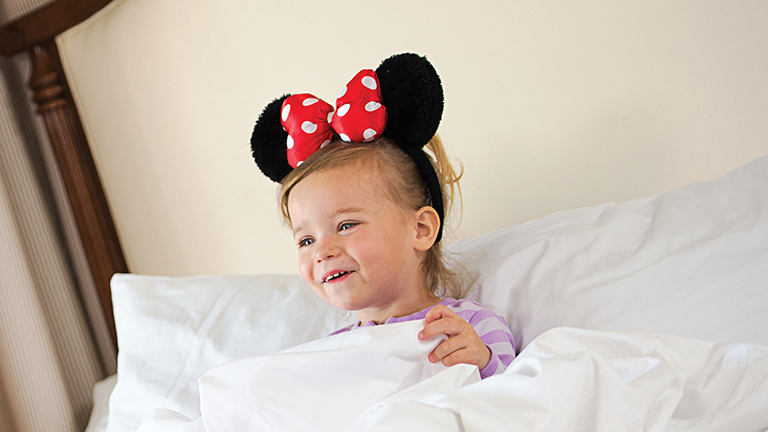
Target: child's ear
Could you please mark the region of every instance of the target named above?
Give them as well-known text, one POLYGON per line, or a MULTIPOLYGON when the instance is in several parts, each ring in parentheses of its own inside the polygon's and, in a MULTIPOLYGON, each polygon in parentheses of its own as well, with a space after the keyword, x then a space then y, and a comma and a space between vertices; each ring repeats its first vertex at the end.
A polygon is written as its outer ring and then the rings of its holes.
POLYGON ((430 249, 435 242, 441 223, 438 215, 435 209, 430 206, 424 206, 416 211, 416 241, 414 246, 417 251, 425 251, 430 249))

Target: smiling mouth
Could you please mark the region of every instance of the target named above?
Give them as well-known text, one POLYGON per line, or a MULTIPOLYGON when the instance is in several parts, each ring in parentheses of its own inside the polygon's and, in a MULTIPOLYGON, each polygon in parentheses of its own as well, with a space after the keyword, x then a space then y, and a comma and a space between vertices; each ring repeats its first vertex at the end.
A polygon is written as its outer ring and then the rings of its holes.
POLYGON ((322 283, 326 283, 343 276, 352 272, 348 271, 341 271, 336 273, 329 275, 324 279, 323 279, 322 283))

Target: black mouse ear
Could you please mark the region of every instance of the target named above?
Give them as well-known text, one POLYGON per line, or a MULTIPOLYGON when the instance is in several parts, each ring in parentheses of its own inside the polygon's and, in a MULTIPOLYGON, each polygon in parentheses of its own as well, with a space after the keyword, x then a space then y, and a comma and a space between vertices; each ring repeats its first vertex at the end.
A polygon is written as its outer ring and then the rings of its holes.
POLYGON ((376 70, 382 92, 382 104, 386 107, 388 119, 386 128, 383 134, 405 148, 421 148, 434 136, 437 131, 442 115, 444 103, 443 89, 437 72, 426 58, 412 53, 403 53, 385 59, 376 70))
POLYGON ((285 95, 267 104, 256 123, 251 138, 251 148, 253 157, 257 165, 266 176, 275 182, 280 182, 293 168, 288 164, 286 142, 288 134, 283 128, 281 121, 281 111, 283 102, 289 95, 285 95))

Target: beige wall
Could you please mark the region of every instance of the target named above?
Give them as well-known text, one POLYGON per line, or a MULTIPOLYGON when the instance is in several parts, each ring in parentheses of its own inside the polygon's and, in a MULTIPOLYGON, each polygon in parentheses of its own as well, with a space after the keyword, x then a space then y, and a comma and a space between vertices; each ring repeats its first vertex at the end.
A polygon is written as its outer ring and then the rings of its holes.
POLYGON ((134 272, 174 275, 297 271, 290 233, 280 226, 274 201, 275 185, 261 175, 250 158, 248 143, 253 123, 265 104, 285 92, 311 92, 332 102, 342 86, 361 68, 374 68, 390 54, 407 51, 428 55, 443 79, 447 104, 440 132, 451 154, 465 165, 463 218, 455 237, 463 237, 522 222, 560 210, 651 195, 689 182, 717 178, 739 165, 768 152, 768 4, 755 1, 670 1, 621 2, 517 1, 261 2, 197 0, 127 0, 115 3, 97 19, 63 37, 59 41, 118 224, 128 259, 134 272))

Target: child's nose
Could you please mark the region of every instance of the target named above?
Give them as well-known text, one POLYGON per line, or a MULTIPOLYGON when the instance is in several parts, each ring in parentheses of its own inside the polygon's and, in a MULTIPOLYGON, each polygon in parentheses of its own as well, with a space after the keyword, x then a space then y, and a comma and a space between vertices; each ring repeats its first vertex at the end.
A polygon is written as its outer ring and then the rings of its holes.
POLYGON ((326 261, 339 255, 339 247, 335 242, 327 240, 323 240, 320 245, 316 249, 316 261, 319 263, 323 261, 326 261))

